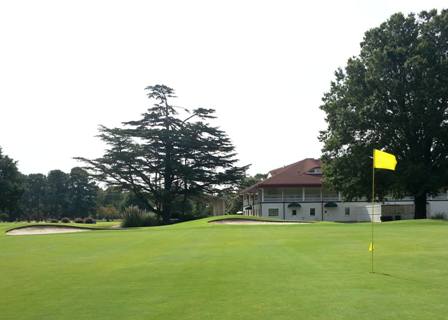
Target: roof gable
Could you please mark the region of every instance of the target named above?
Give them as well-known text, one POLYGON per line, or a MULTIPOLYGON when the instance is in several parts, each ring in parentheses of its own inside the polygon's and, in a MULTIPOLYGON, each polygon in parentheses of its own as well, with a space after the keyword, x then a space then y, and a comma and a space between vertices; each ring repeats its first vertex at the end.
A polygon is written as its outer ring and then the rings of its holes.
POLYGON ((302 160, 284 167, 275 169, 270 171, 270 177, 242 191, 241 193, 252 192, 261 187, 296 187, 313 186, 320 187, 322 184, 322 174, 317 170, 312 170, 321 167, 320 159, 307 158, 307 159, 302 160))

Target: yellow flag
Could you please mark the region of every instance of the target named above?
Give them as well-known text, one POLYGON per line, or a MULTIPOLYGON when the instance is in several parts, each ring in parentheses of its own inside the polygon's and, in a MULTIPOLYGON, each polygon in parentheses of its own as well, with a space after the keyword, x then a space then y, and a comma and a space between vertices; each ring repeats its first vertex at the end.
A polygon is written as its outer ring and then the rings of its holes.
POLYGON ((370 242, 369 246, 369 250, 368 248, 369 252, 371 252, 375 250, 374 246, 372 242, 370 242))
POLYGON ((375 149, 374 148, 373 157, 373 164, 374 168, 386 169, 391 170, 395 170, 395 169, 397 162, 396 157, 392 154, 388 153, 375 149))

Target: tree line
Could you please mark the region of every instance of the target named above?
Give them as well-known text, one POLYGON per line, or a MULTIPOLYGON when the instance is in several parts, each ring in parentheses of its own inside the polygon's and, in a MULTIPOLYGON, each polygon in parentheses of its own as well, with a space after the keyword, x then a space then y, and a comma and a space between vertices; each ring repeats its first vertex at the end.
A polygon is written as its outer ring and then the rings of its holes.
MULTIPOLYGON (((59 220, 65 217, 70 219, 90 217, 101 219, 116 219, 121 217, 121 213, 128 207, 138 207, 143 210, 151 211, 151 208, 134 193, 115 186, 99 186, 86 170, 76 166, 68 173, 58 170, 52 170, 47 174, 21 174, 17 167, 17 162, 3 153, 0 146, 0 221, 32 220, 39 221, 51 220, 55 219, 59 220)), ((203 197, 195 197, 190 199, 185 203, 177 201, 173 203, 173 219, 182 220, 187 220, 212 214, 212 209, 203 197)))
POLYGON ((68 217, 83 217, 94 215, 111 217, 115 215, 126 206, 137 206, 141 209, 153 212, 163 224, 171 223, 173 219, 182 220, 211 214, 210 200, 216 197, 226 197, 238 201, 236 193, 246 176, 247 166, 236 166, 237 161, 235 148, 227 134, 220 128, 212 124, 212 120, 216 118, 214 109, 205 108, 187 108, 174 105, 172 100, 176 98, 174 89, 163 85, 155 85, 146 87, 147 95, 153 104, 142 115, 140 119, 124 122, 121 127, 110 128, 101 125, 99 137, 106 145, 105 155, 95 159, 77 157, 85 166, 74 168, 67 174, 59 170, 50 171, 48 175, 38 174, 22 175, 17 169, 16 162, 6 156, 0 154, 4 169, 0 173, 5 176, 0 178, 0 210, 8 214, 9 220, 24 219, 42 219, 68 217))
POLYGON ((70 173, 66 173, 60 170, 51 170, 47 175, 39 173, 26 175, 19 172, 16 161, 4 154, 0 147, 0 216, 1 220, 38 220, 59 219, 63 217, 73 218, 90 216, 96 213, 98 202, 98 193, 100 189, 84 169, 77 167, 71 169, 70 173))

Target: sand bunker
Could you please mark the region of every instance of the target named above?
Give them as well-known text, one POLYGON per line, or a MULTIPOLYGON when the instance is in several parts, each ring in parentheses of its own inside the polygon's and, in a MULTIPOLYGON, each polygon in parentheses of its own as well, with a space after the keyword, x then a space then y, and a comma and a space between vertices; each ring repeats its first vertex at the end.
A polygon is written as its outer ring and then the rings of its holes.
POLYGON ((79 232, 92 231, 92 229, 79 228, 75 227, 69 227, 49 226, 31 226, 29 227, 17 228, 6 232, 7 235, 32 235, 47 234, 68 233, 79 232))
POLYGON ((237 224, 252 225, 282 225, 301 224, 306 224, 308 223, 299 221, 295 222, 289 221, 282 222, 284 221, 262 221, 246 219, 222 219, 224 220, 220 220, 210 221, 210 223, 221 224, 229 224, 233 225, 237 224))

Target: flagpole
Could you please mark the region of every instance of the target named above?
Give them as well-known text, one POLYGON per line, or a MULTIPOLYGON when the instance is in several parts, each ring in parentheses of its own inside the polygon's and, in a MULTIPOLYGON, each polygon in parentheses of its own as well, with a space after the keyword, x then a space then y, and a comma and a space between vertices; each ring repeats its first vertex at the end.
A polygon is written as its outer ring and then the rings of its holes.
POLYGON ((374 210, 374 190, 375 172, 375 168, 374 161, 373 159, 372 168, 372 208, 371 227, 371 273, 375 272, 374 271, 374 219, 375 215, 374 210))

